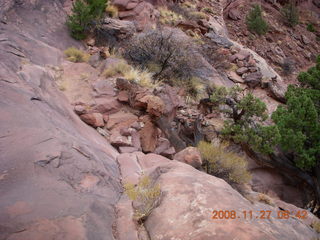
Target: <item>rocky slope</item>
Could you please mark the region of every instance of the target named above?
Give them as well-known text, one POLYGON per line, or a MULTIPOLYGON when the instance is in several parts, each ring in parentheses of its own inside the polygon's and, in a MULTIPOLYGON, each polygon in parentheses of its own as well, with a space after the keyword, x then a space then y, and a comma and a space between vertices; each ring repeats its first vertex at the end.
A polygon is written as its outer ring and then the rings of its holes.
MULTIPOLYGON (((156 95, 140 88, 139 97, 130 99, 130 91, 117 80, 101 78, 99 68, 94 68, 86 63, 71 63, 64 60, 62 51, 71 46, 82 47, 81 43, 73 41, 68 35, 64 22, 70 2, 58 0, 18 1, 5 0, 0 3, 0 59, 0 92, 0 239, 185 239, 310 239, 320 237, 309 225, 315 218, 310 212, 307 219, 302 220, 292 216, 288 219, 276 219, 278 208, 298 212, 298 208, 280 201, 272 206, 255 201, 250 202, 223 180, 206 174, 184 163, 168 159, 173 157, 172 146, 147 117, 151 114, 156 114, 160 111, 170 112, 181 103, 175 98, 177 94, 170 88, 159 91, 156 95), (128 182, 137 183, 141 174, 149 174, 152 181, 159 183, 162 191, 159 206, 155 208, 142 226, 133 221, 133 204, 123 192, 122 183, 128 182), (255 212, 254 219, 211 219, 213 210, 251 211, 255 212), (272 211, 272 219, 258 219, 261 210, 272 211), (140 151, 160 153, 168 158, 153 153, 145 154, 140 151), (143 108, 138 112, 131 104, 143 108)), ((197 168, 201 160, 188 157, 181 158, 197 168)), ((154 8, 151 3, 141 2, 144 7, 141 13, 154 8)), ((112 65, 112 58, 108 58, 103 64, 112 65)), ((139 23, 144 26, 143 21, 139 18, 139 23)), ((215 68, 211 73, 216 74, 215 68)))

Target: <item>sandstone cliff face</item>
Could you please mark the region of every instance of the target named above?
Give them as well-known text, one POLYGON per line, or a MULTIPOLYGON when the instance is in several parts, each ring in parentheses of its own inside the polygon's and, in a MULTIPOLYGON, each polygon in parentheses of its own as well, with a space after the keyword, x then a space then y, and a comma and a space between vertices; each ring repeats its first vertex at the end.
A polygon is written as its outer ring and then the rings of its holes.
MULTIPOLYGON (((75 240, 84 239, 137 239, 142 233, 132 219, 133 211, 131 202, 122 192, 121 182, 137 182, 142 173, 149 173, 153 180, 159 183, 163 192, 160 205, 155 208, 145 223, 147 239, 174 239, 189 240, 202 239, 308 239, 319 237, 306 223, 298 219, 280 220, 273 217, 269 220, 255 219, 251 221, 241 219, 227 220, 211 220, 213 210, 223 210, 250 211, 269 210, 275 212, 279 209, 260 203, 252 204, 224 181, 201 172, 185 164, 154 154, 144 154, 140 152, 119 154, 115 148, 111 147, 107 140, 86 124, 74 113, 66 97, 57 87, 53 69, 61 65, 65 66, 61 51, 71 46, 81 47, 80 43, 74 41, 69 37, 64 24, 65 18, 64 6, 70 6, 70 2, 59 0, 16 1, 5 0, 0 3, 0 177, 0 239, 59 239, 75 240)), ((116 123, 120 121, 118 116, 128 116, 118 112, 107 117, 116 123)), ((91 70, 90 66, 83 64, 83 69, 91 70)), ((129 120, 138 118, 131 114, 129 120)), ((100 86, 94 85, 95 91, 100 86)), ((68 97, 72 100, 74 95, 68 97)))
POLYGON ((80 45, 69 37, 64 25, 65 14, 62 10, 63 6, 60 1, 20 1, 9 1, 6 6, 12 6, 2 15, 0 50, 1 59, 0 76, 0 120, 0 153, 0 239, 112 239, 112 225, 115 218, 115 213, 112 206, 118 199, 120 190, 118 165, 115 160, 117 153, 105 140, 92 129, 82 122, 72 111, 65 97, 57 88, 54 82, 53 75, 45 65, 59 65, 62 58, 61 50, 73 45, 80 45))

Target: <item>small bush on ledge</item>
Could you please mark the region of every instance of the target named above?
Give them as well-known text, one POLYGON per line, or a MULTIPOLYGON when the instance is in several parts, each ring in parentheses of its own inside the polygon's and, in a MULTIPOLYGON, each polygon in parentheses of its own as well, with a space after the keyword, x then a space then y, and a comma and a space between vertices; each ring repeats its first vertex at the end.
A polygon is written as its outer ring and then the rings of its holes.
POLYGON ((74 47, 70 47, 64 51, 64 53, 69 61, 77 63, 80 62, 87 62, 89 59, 90 55, 74 47))
POLYGON ((236 183, 241 184, 250 182, 251 176, 247 169, 247 161, 242 157, 234 153, 227 150, 225 145, 215 146, 207 142, 201 141, 198 146, 198 148, 205 164, 204 168, 207 172, 209 174, 222 178, 231 183, 236 183))
POLYGON ((263 19, 262 14, 262 10, 260 5, 254 5, 252 9, 250 11, 246 18, 246 21, 249 31, 256 33, 259 35, 263 35, 267 33, 268 29, 268 25, 266 21, 263 19))
POLYGON ((71 36, 77 40, 81 40, 85 39, 87 34, 90 30, 94 24, 94 22, 102 18, 106 8, 107 0, 76 0, 73 4, 72 10, 72 14, 68 16, 68 18, 66 23, 69 29, 71 36))
POLYGON ((135 208, 134 219, 139 223, 143 223, 150 214, 153 209, 159 205, 160 201, 161 193, 160 184, 154 184, 151 180, 149 176, 142 176, 136 186, 131 183, 126 183, 124 186, 125 192, 130 199, 134 201, 133 206, 135 208))
POLYGON ((295 27, 299 22, 299 12, 297 8, 293 2, 289 2, 291 3, 286 4, 281 10, 282 15, 285 22, 289 27, 295 27))

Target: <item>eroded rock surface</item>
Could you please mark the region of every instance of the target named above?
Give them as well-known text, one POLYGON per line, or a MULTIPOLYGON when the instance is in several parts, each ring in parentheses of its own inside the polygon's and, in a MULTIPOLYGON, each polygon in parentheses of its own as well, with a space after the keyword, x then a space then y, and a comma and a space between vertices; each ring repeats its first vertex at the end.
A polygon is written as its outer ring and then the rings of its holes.
POLYGON ((115 214, 113 206, 119 197, 121 188, 118 167, 115 160, 118 153, 100 136, 90 127, 85 124, 76 116, 66 98, 58 89, 54 81, 53 72, 45 66, 61 64, 63 50, 71 46, 80 46, 69 37, 65 25, 65 15, 61 1, 41 1, 6 1, 11 7, 9 11, 4 12, 5 23, 1 22, 0 60, 1 64, 0 77, 0 182, 0 239, 113 239, 112 225, 115 219, 115 214))

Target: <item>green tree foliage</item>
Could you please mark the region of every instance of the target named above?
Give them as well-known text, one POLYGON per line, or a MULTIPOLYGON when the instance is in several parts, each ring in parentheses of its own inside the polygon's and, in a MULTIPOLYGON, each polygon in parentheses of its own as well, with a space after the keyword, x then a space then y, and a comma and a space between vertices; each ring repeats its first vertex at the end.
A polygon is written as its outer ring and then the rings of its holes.
POLYGON ((263 126, 264 121, 268 118, 266 106, 259 98, 254 97, 251 93, 245 94, 241 88, 235 87, 228 89, 221 87, 215 90, 210 99, 219 111, 223 112, 228 119, 225 122, 222 132, 223 136, 232 140, 237 143, 244 143, 249 145, 254 150, 263 153, 271 153, 280 136, 276 126, 263 126))
POLYGON ((68 17, 67 24, 70 31, 72 37, 78 40, 81 40, 85 38, 87 33, 90 29, 93 24, 93 21, 100 19, 103 15, 106 6, 107 0, 77 0, 73 3, 72 14, 68 17))
POLYGON ((266 21, 263 19, 262 14, 262 10, 260 5, 254 5, 252 9, 250 11, 246 18, 247 28, 248 26, 249 31, 256 33, 259 35, 263 35, 267 33, 268 29, 268 25, 266 21))
POLYGON ((281 10, 282 15, 286 24, 291 27, 292 27, 296 26, 299 22, 299 12, 297 8, 293 2, 289 2, 291 3, 286 4, 281 10))
POLYGON ((306 72, 299 73, 298 79, 301 83, 302 87, 289 86, 288 90, 286 94, 287 102, 287 106, 281 106, 273 113, 272 118, 276 124, 280 132, 281 136, 280 144, 283 149, 284 150, 292 154, 297 166, 307 170, 315 167, 320 158, 320 120, 319 116, 320 110, 320 58, 318 57, 316 66, 311 68, 306 72))
POLYGON ((310 22, 307 26, 307 30, 311 32, 315 32, 316 30, 313 24, 311 23, 310 22))

